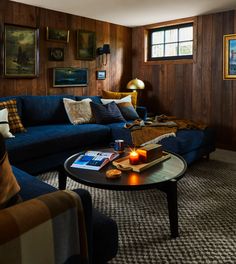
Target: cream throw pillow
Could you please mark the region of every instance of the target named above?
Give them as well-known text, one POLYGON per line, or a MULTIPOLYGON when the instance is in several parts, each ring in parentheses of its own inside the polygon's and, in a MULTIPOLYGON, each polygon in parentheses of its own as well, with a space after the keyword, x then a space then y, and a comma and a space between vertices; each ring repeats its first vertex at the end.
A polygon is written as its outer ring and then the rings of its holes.
POLYGON ((94 120, 91 109, 90 102, 92 102, 92 100, 88 98, 84 99, 80 101, 76 101, 71 99, 65 98, 63 98, 64 106, 69 119, 72 124, 79 124, 90 123, 94 122, 94 120))
POLYGON ((5 138, 10 138, 14 137, 10 131, 10 129, 8 119, 8 112, 7 108, 3 108, 5 109, 0 110, 0 132, 3 136, 5 138))
POLYGON ((131 103, 131 95, 129 95, 120 99, 104 99, 102 98, 101 100, 102 104, 106 105, 107 104, 112 102, 113 100, 116 104, 123 103, 131 103))

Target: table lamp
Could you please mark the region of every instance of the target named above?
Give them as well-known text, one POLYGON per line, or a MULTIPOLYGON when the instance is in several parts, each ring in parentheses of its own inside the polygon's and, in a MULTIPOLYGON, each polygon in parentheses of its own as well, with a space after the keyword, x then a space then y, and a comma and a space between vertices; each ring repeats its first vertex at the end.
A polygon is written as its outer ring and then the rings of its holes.
POLYGON ((143 81, 139 79, 136 78, 128 82, 127 87, 127 89, 130 89, 134 91, 135 92, 137 90, 146 88, 145 87, 145 85, 143 81))

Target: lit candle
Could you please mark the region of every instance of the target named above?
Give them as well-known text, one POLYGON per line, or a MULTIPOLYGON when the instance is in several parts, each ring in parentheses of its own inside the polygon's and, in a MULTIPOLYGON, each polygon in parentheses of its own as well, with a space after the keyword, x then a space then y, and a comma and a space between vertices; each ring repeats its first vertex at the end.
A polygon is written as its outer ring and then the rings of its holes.
POLYGON ((131 151, 129 157, 129 161, 131 165, 137 165, 139 162, 139 154, 135 151, 131 151))

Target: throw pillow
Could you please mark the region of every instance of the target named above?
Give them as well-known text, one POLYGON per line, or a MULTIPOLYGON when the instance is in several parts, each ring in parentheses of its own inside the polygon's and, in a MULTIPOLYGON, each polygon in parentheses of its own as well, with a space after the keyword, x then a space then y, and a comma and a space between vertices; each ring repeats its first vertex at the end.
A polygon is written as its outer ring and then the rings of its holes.
POLYGON ((91 123, 94 121, 90 104, 91 101, 92 103, 92 100, 88 98, 80 101, 76 101, 71 99, 65 98, 63 98, 64 106, 69 119, 72 124, 78 124, 91 123))
POLYGON ((96 121, 96 123, 103 124, 119 122, 126 122, 121 113, 115 102, 111 102, 111 103, 105 105, 94 103, 95 102, 90 102, 91 108, 96 121))
POLYGON ((103 104, 107 104, 113 101, 117 104, 125 102, 127 102, 131 103, 131 95, 129 95, 120 99, 101 99, 101 101, 103 104))
POLYGON ((137 92, 114 92, 102 90, 102 97, 105 99, 120 99, 129 95, 131 95, 132 101, 133 106, 136 108, 137 104, 137 92))
POLYGON ((10 129, 8 119, 8 112, 7 108, 3 108, 5 109, 0 110, 0 133, 4 136, 2 137, 9 138, 14 137, 10 131, 10 129))
POLYGON ((126 120, 135 120, 140 118, 138 114, 131 103, 129 102, 121 102, 123 103, 118 103, 117 105, 123 116, 126 120))
POLYGON ((5 147, 4 139, 2 135, 0 133, 0 208, 4 208, 10 205, 10 204, 13 200, 16 201, 18 196, 18 191, 19 193, 20 188, 12 171, 11 166, 9 162, 7 153, 5 147))
POLYGON ((8 118, 10 129, 10 130, 12 133, 23 132, 25 131, 25 129, 22 123, 19 115, 18 112, 17 108, 17 104, 16 100, 10 100, 6 101, 0 102, 0 108, 7 108, 8 112, 8 118))

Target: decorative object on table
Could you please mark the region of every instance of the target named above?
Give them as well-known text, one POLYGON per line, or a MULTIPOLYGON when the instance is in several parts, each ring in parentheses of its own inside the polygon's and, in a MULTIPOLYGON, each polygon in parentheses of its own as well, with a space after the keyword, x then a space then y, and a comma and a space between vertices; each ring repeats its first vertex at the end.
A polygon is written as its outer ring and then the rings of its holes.
POLYGON ((168 153, 164 152, 163 153, 162 157, 156 159, 148 163, 139 163, 135 165, 130 164, 130 157, 129 155, 125 157, 120 158, 113 161, 112 163, 117 169, 121 170, 125 170, 125 169, 134 171, 135 172, 141 172, 153 166, 166 160, 170 158, 172 156, 168 153))
POLYGON ((64 48, 50 48, 48 49, 49 59, 51 61, 64 61, 64 48))
POLYGON ((111 170, 107 170, 106 173, 106 177, 110 179, 115 179, 121 177, 122 171, 117 169, 109 169, 111 170))
POLYGON ((107 64, 107 57, 109 53, 110 55, 110 45, 108 44, 104 44, 103 47, 101 47, 97 48, 97 54, 99 57, 99 65, 102 64, 104 66, 108 65, 107 64))
POLYGON ((133 105, 135 109, 137 105, 137 93, 129 92, 131 93, 127 92, 118 92, 108 91, 102 90, 102 98, 105 99, 121 99, 128 96, 129 95, 131 95, 131 102, 133 105))
POLYGON ((105 80, 106 78, 106 71, 104 70, 100 70, 96 71, 96 79, 99 80, 105 80))
POLYGON ((82 60, 91 60, 95 59, 96 55, 96 37, 95 32, 88 31, 82 30, 78 30, 77 33, 77 53, 76 55, 77 59, 82 60))
POLYGON ((69 30, 59 29, 55 29, 47 27, 46 30, 46 39, 52 41, 62 42, 67 43, 69 42, 69 30))
POLYGON ((139 154, 136 150, 132 150, 129 155, 129 162, 131 165, 135 165, 139 164, 139 154))
POLYGON ((39 30, 35 28, 27 27, 12 25, 7 25, 6 23, 4 30, 4 76, 8 78, 34 78, 38 76, 39 64, 38 38, 39 34, 39 30))
POLYGON ((228 79, 236 79, 236 34, 231 34, 227 35, 224 35, 223 39, 224 39, 223 43, 224 49, 223 47, 224 52, 223 57, 223 79, 227 80, 228 79))
POLYGON ((140 162, 144 163, 148 163, 158 158, 161 158, 163 154, 162 153, 162 145, 158 144, 149 144, 137 149, 136 151, 138 152, 139 156, 139 158, 140 162))
POLYGON ((83 86, 87 86, 88 84, 88 71, 89 70, 80 68, 74 67, 67 67, 63 68, 54 68, 53 71, 53 87, 70 87, 83 86))
POLYGON ((110 146, 113 147, 114 151, 118 153, 123 153, 125 149, 125 145, 124 140, 120 139, 116 139, 118 140, 115 140, 115 142, 111 143, 110 146))
POLYGON ((117 157, 119 156, 119 154, 114 152, 93 151, 91 151, 89 150, 84 153, 81 153, 71 166, 71 167, 76 168, 85 169, 94 170, 98 171, 108 163, 113 160, 117 157))

